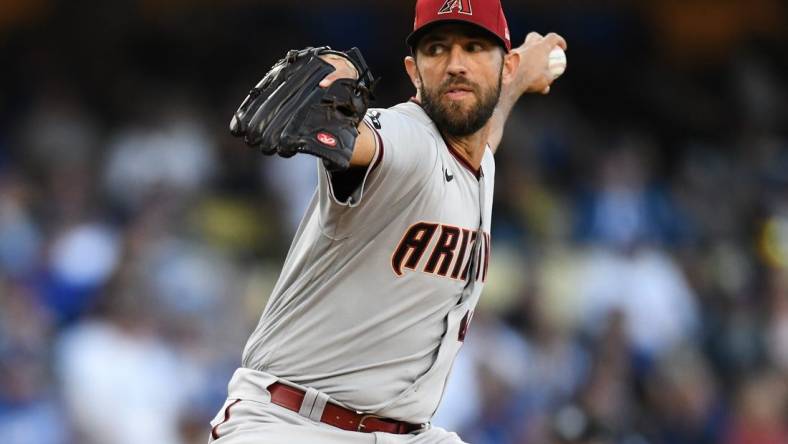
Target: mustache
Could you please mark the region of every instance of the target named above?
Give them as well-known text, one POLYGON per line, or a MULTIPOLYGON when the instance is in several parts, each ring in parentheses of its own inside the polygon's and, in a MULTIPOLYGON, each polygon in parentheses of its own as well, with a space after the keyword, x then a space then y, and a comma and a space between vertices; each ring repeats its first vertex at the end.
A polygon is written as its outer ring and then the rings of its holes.
POLYGON ((472 82, 468 81, 467 79, 461 78, 453 78, 445 81, 441 84, 440 89, 441 93, 448 91, 452 89, 459 89, 457 88, 467 89, 473 91, 474 93, 478 92, 478 86, 472 82))

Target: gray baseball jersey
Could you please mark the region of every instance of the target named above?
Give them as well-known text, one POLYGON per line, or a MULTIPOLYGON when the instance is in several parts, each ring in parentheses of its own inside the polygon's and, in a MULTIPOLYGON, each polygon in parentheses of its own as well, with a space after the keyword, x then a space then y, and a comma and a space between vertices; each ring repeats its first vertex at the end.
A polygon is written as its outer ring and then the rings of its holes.
POLYGON ((329 174, 319 166, 319 186, 296 234, 277 283, 259 323, 245 347, 242 366, 270 373, 296 384, 317 389, 349 408, 415 423, 428 422, 438 406, 454 359, 461 345, 487 275, 490 250, 490 223, 495 167, 492 152, 486 148, 480 170, 476 171, 444 140, 432 121, 417 103, 407 102, 388 109, 371 109, 365 121, 377 136, 377 152, 360 185, 341 201, 329 174))

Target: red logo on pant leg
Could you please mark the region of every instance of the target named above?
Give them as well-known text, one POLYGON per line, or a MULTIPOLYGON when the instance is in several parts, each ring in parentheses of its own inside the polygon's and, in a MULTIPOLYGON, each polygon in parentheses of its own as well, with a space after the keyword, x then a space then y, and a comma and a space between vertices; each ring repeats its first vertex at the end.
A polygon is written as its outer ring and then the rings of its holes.
POLYGON ((327 146, 332 147, 336 147, 337 143, 337 139, 329 133, 321 132, 316 135, 318 141, 327 146))

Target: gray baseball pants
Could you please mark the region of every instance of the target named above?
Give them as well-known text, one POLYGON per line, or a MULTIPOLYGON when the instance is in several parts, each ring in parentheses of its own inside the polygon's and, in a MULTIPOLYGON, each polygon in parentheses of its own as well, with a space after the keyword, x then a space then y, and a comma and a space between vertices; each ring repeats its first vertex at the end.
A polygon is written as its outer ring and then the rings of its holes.
POLYGON ((269 392, 264 388, 277 381, 276 377, 266 373, 243 369, 238 369, 229 384, 227 401, 211 422, 212 431, 209 444, 401 444, 466 444, 456 434, 437 427, 429 427, 423 431, 412 434, 401 435, 378 432, 372 433, 362 433, 343 430, 314 420, 306 416, 271 403, 269 392))

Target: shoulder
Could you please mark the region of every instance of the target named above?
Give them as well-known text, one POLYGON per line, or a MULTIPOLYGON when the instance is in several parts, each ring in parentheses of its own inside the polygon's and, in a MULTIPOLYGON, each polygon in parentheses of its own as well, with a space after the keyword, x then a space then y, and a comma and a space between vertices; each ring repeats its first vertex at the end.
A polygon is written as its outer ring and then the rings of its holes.
POLYGON ((385 170, 392 170, 400 172, 412 172, 423 169, 429 169, 436 161, 442 139, 435 126, 420 106, 416 103, 406 102, 387 108, 373 108, 369 110, 365 118, 365 122, 377 135, 379 144, 378 149, 378 156, 385 170))
POLYGON ((413 102, 404 102, 388 108, 372 108, 368 110, 366 117, 367 122, 378 132, 382 132, 388 135, 394 131, 404 133, 419 134, 424 135, 428 134, 434 137, 440 137, 439 132, 431 120, 420 106, 413 102))

